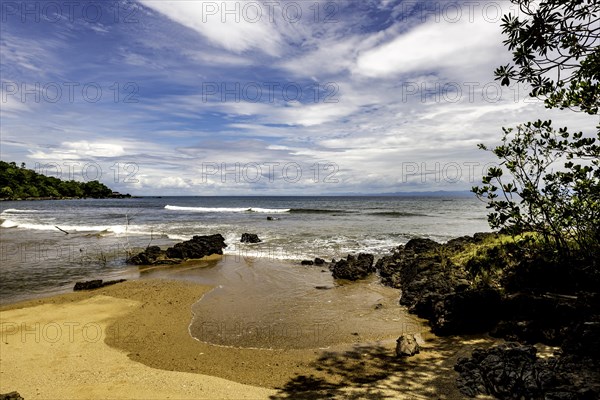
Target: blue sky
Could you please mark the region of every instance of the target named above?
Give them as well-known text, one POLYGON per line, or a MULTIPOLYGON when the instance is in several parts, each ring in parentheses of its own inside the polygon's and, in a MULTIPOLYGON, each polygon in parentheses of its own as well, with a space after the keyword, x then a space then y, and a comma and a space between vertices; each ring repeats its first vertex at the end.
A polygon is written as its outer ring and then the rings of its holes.
POLYGON ((194 1, 190 0, 86 1, 70 2, 36 1, 1 1, 1 159, 27 163, 28 167, 57 176, 81 180, 97 178, 116 190, 143 195, 275 195, 365 193, 467 189, 476 184, 492 157, 476 148, 477 143, 495 144, 503 126, 513 126, 536 118, 551 118, 559 125, 590 132, 598 122, 597 118, 566 111, 546 110, 540 102, 527 98, 527 87, 500 88, 493 78, 494 68, 511 60, 502 43, 500 16, 517 10, 508 2, 486 1, 473 2, 368 0, 364 1, 194 1))

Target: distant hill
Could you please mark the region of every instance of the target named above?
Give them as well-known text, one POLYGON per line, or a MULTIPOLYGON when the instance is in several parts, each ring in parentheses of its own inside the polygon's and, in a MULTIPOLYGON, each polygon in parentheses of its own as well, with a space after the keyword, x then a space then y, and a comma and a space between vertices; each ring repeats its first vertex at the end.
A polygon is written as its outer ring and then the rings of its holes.
POLYGON ((438 190, 438 191, 406 192, 382 193, 375 195, 378 196, 395 196, 402 197, 400 196, 415 197, 470 197, 475 198, 474 194, 470 190, 458 191, 450 191, 438 190))
POLYGON ((76 198, 115 198, 132 197, 128 194, 124 195, 113 191, 105 185, 96 180, 85 182, 80 182, 72 180, 67 181, 37 173, 35 171, 25 168, 24 162, 20 167, 14 162, 8 162, 0 161, 0 199, 7 200, 32 199, 53 199, 76 198))

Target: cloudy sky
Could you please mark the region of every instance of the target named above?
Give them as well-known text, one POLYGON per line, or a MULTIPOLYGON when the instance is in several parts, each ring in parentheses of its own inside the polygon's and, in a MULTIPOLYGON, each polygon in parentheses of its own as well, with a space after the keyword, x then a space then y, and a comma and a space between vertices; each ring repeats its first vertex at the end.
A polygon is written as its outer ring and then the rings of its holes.
POLYGON ((476 148, 477 143, 495 144, 503 126, 512 126, 538 118, 552 118, 556 125, 592 131, 598 118, 565 111, 545 110, 539 102, 528 98, 526 87, 500 88, 493 76, 494 68, 511 60, 501 41, 500 15, 516 10, 509 2, 487 1, 470 2, 377 0, 351 1, 216 1, 168 0, 48 2, 1 1, 1 159, 26 163, 28 167, 66 179, 98 179, 117 190, 143 195, 270 195, 368 193, 469 189, 494 158, 476 148))

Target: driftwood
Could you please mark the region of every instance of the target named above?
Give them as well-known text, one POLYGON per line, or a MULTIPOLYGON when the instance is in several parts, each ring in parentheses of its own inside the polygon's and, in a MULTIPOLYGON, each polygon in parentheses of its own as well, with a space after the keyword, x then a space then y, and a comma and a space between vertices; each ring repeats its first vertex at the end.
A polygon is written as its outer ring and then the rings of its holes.
POLYGON ((68 234, 70 233, 66 231, 57 226, 54 227, 56 228, 62 232, 66 234, 68 234))

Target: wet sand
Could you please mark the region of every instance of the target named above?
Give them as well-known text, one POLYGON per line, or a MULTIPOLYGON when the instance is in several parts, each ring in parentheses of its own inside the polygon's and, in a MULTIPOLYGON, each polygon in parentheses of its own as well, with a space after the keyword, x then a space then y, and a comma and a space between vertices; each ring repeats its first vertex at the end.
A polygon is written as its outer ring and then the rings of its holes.
POLYGON ((276 399, 291 398, 344 397, 348 396, 407 399, 463 399, 453 384, 456 377, 453 366, 458 356, 467 356, 473 347, 491 345, 493 340, 483 337, 438 338, 423 331, 426 343, 422 353, 409 359, 394 358, 394 337, 376 342, 365 342, 356 336, 355 343, 342 344, 325 349, 270 350, 222 347, 200 342, 189 335, 189 326, 192 319, 192 306, 212 287, 191 282, 156 279, 142 279, 123 283, 84 293, 73 293, 15 304, 1 309, 2 341, 0 345, 0 394, 16 390, 26 398, 269 398, 276 399))

